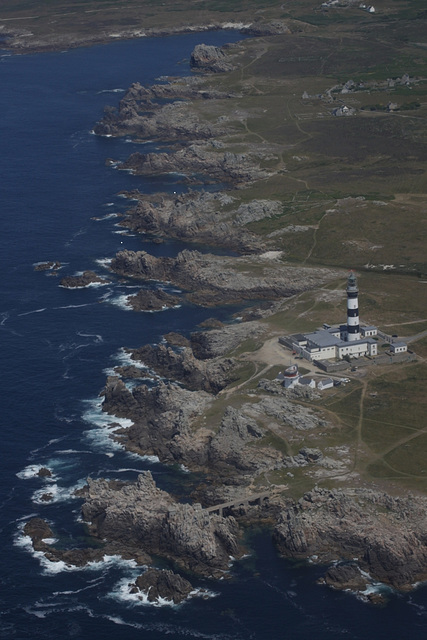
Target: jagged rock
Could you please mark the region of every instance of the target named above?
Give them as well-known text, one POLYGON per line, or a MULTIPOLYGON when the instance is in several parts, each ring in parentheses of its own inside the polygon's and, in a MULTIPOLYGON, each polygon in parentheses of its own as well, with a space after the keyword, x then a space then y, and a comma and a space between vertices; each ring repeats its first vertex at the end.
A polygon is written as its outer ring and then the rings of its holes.
POLYGON ((231 359, 224 359, 213 362, 206 362, 195 358, 191 348, 184 347, 177 350, 162 344, 148 345, 131 351, 132 359, 140 361, 161 376, 167 378, 179 381, 187 388, 191 390, 201 390, 216 394, 227 385, 230 380, 230 374, 236 363, 231 359))
POLYGON ((271 397, 267 396, 262 398, 260 402, 252 406, 252 410, 266 414, 273 417, 283 424, 299 431, 311 430, 319 427, 323 427, 327 424, 324 419, 310 409, 300 405, 292 401, 293 394, 288 393, 286 389, 274 382, 262 379, 259 383, 259 388, 273 393, 277 392, 277 395, 271 397))
POLYGON ((118 542, 123 548, 137 546, 147 552, 158 554, 173 560, 180 566, 203 575, 219 576, 228 568, 229 556, 240 553, 237 538, 239 531, 234 518, 211 515, 200 507, 175 503, 171 496, 157 488, 150 473, 144 472, 138 476, 136 483, 125 483, 109 482, 103 479, 95 480, 88 479, 88 494, 82 509, 83 518, 89 523, 92 534, 100 538, 118 542))
POLYGON ((118 274, 143 280, 155 280, 171 282, 183 290, 191 292, 185 295, 190 301, 207 306, 234 302, 250 299, 279 299, 312 288, 340 275, 340 271, 333 269, 312 269, 301 267, 293 267, 283 264, 276 255, 264 254, 260 256, 232 257, 203 254, 197 251, 184 250, 174 258, 153 256, 144 251, 136 252, 125 250, 116 254, 109 267, 118 274))
POLYGON ((119 169, 130 170, 139 175, 159 175, 167 173, 178 173, 194 175, 206 174, 211 182, 232 182, 235 186, 242 185, 247 185, 253 181, 272 176, 274 171, 261 169, 259 163, 260 159, 272 159, 271 154, 258 151, 258 155, 247 153, 236 154, 229 151, 221 152, 214 149, 215 146, 195 142, 172 153, 157 152, 144 154, 139 152, 132 153, 127 160, 119 164, 108 159, 107 164, 115 164, 119 169))
POLYGON ((272 215, 271 211, 276 210, 273 202, 269 207, 267 200, 262 207, 264 213, 256 206, 243 205, 237 209, 237 213, 229 210, 228 206, 233 200, 221 192, 191 192, 176 195, 163 193, 148 196, 141 194, 136 195, 138 202, 136 206, 128 210, 127 214, 120 224, 138 233, 146 233, 153 234, 157 237, 173 237, 190 242, 203 243, 228 247, 243 253, 250 253, 263 250, 264 242, 242 226, 244 220, 248 221, 255 216, 272 215))
POLYGON ((230 71, 234 68, 233 64, 229 61, 229 57, 225 53, 224 47, 217 47, 212 45, 198 44, 194 49, 190 58, 190 66, 193 70, 213 72, 213 73, 230 71))
POLYGON ((175 602, 173 603, 178 604, 185 600, 193 590, 191 583, 178 574, 168 570, 161 570, 153 568, 149 568, 141 575, 137 577, 135 583, 129 585, 131 593, 142 593, 147 598, 149 602, 158 602, 160 599, 175 602))
POLYGON ((141 289, 138 293, 127 298, 127 304, 132 307, 136 311, 159 311, 176 306, 182 301, 179 296, 170 294, 160 289, 154 290, 141 289))
POLYGON ((353 591, 361 591, 365 589, 367 583, 366 576, 361 575, 360 567, 354 562, 349 562, 332 566, 326 572, 322 581, 329 586, 336 589, 350 589, 353 591))
POLYGON ((195 433, 190 429, 191 421, 205 412, 211 401, 211 396, 203 391, 189 391, 178 386, 161 382, 155 387, 151 389, 145 385, 141 385, 130 391, 118 377, 108 377, 104 393, 103 410, 116 416, 130 418, 134 424, 127 429, 115 430, 114 436, 130 450, 143 454, 156 455, 163 461, 184 464, 194 468, 205 465, 207 460, 207 449, 211 434, 200 429, 195 433))
POLYGON ((52 477, 52 473, 51 470, 45 467, 41 467, 43 468, 40 468, 37 474, 40 477, 52 477))
POLYGON ((209 459, 212 465, 217 468, 224 463, 228 466, 233 467, 241 471, 247 472, 256 468, 257 461, 250 458, 243 450, 246 444, 257 440, 263 437, 264 432, 255 421, 232 407, 228 407, 225 411, 218 431, 212 439, 209 451, 209 459))
POLYGON ((139 138, 161 138, 162 140, 205 139, 225 133, 223 127, 201 120, 192 107, 193 101, 211 99, 226 99, 232 95, 204 87, 201 78, 193 78, 182 78, 162 84, 152 85, 148 87, 143 86, 139 83, 132 84, 119 103, 118 109, 111 107, 106 107, 103 119, 95 125, 94 130, 95 134, 114 136, 135 135, 139 138), (175 101, 165 104, 164 101, 175 101))
POLYGON ((53 270, 54 271, 58 270, 61 266, 61 263, 58 261, 49 261, 45 262, 39 263, 34 266, 34 270, 37 271, 53 270))
POLYGON ((166 334, 165 333, 164 338, 170 345, 178 347, 190 347, 190 341, 186 337, 179 333, 175 332, 170 332, 166 334))
POLYGON ((285 458, 284 463, 286 467, 303 467, 309 464, 315 464, 320 462, 323 460, 323 456, 322 452, 318 449, 314 449, 305 447, 299 451, 297 455, 285 458))
POLYGON ((243 340, 250 338, 258 338, 262 336, 264 332, 264 328, 257 322, 247 322, 224 326, 219 329, 215 329, 208 331, 202 331, 191 333, 191 346, 196 357, 200 359, 209 359, 224 355, 240 345, 243 340))
POLYGON ((40 542, 44 539, 53 538, 54 535, 49 525, 46 521, 42 519, 37 517, 29 520, 25 525, 23 530, 25 534, 30 537, 35 545, 40 542))
POLYGON ((249 203, 241 204, 237 210, 236 214, 235 223, 239 225, 244 225, 277 215, 283 214, 283 205, 280 201, 262 200, 254 200, 249 203))
POLYGON ((88 270, 84 271, 82 275, 74 276, 67 276, 61 279, 60 286, 67 288, 79 288, 86 287, 92 284, 100 284, 104 285, 109 284, 108 280, 99 276, 93 271, 88 270))
POLYGON ((338 490, 314 489, 303 496, 299 501, 288 506, 282 513, 274 533, 274 538, 280 552, 287 557, 301 558, 315 556, 321 564, 337 559, 352 560, 374 580, 379 581, 401 590, 413 589, 414 583, 427 579, 427 542, 425 533, 427 526, 427 498, 420 496, 392 497, 384 493, 366 489, 348 489, 338 490))

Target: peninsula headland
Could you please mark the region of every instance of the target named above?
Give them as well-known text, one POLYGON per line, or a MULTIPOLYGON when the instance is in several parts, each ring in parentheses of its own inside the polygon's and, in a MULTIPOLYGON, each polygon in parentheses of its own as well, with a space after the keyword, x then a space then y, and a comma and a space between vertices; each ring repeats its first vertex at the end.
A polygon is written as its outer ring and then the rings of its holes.
MULTIPOLYGON (((378 5, 375 17, 349 1, 333 7, 304 2, 288 10, 271 1, 264 10, 236 9, 240 28, 251 37, 223 48, 203 46, 203 36, 188 62, 194 74, 187 78, 167 78, 147 88, 135 81, 116 106, 108 106, 93 131, 99 136, 128 136, 137 141, 158 140, 168 148, 151 153, 135 152, 124 161, 105 158, 111 169, 132 171, 136 175, 179 174, 188 190, 185 194, 123 192, 131 205, 119 225, 156 243, 173 237, 189 244, 174 259, 125 249, 112 256, 105 273, 85 272, 80 276, 64 276, 61 284, 69 289, 121 278, 142 284, 139 292, 128 297, 127 304, 138 312, 156 311, 182 304, 209 307, 230 304, 242 307, 224 324, 214 319, 185 336, 171 332, 155 345, 123 345, 131 362, 107 378, 103 392, 103 411, 111 416, 111 437, 134 454, 155 456, 163 463, 182 466, 191 473, 191 489, 184 500, 158 488, 148 471, 133 483, 91 478, 81 491, 82 517, 94 542, 91 548, 62 550, 43 541, 54 536, 48 524, 35 517, 24 529, 49 560, 82 565, 112 552, 150 566, 159 555, 184 576, 149 569, 129 589, 155 593, 177 602, 191 595, 191 575, 227 577, 231 560, 246 553, 243 528, 257 521, 269 525, 279 553, 288 558, 305 559, 325 566, 322 584, 354 591, 373 602, 384 601, 371 587, 379 584, 408 591, 427 579, 427 515, 425 399, 427 324, 424 292, 427 268, 421 227, 425 213, 426 175, 427 57, 421 34, 427 18, 414 10, 404 13, 398 2, 378 5), (280 336, 341 322, 345 313, 345 281, 349 267, 357 270, 361 290, 360 307, 363 322, 383 327, 386 336, 405 337, 416 355, 409 361, 365 367, 352 360, 344 380, 322 392, 308 384, 285 389, 278 374, 294 363, 317 380, 324 376, 311 361, 298 360, 277 341, 280 336), (198 251, 197 244, 228 251, 228 255, 198 251), (114 422, 114 417, 130 419, 129 428, 114 422)), ((21 30, 5 28, 6 46, 18 51, 57 48, 59 42, 45 31, 25 39, 21 30)), ((64 42, 70 46, 105 41, 108 37, 82 19, 64 42)), ((143 35, 173 32, 162 10, 143 35)), ((201 12, 191 24, 180 23, 174 30, 226 25, 201 19, 201 12)), ((125 26, 116 37, 138 37, 125 26)), ((385 353, 389 343, 378 345, 385 353)))

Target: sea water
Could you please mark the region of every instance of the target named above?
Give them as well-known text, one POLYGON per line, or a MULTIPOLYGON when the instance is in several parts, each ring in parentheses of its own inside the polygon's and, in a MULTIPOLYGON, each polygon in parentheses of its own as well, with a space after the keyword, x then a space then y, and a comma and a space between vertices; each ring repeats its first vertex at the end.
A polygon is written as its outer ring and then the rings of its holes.
POLYGON ((34 552, 22 528, 32 515, 48 519, 62 547, 84 546, 87 542, 80 516, 81 501, 73 494, 89 476, 133 480, 141 470, 150 470, 159 486, 184 497, 192 476, 184 469, 166 467, 154 457, 141 457, 127 453, 109 437, 111 419, 102 413, 99 395, 108 373, 126 358, 123 348, 158 342, 167 331, 189 332, 210 315, 227 321, 235 308, 204 309, 187 304, 157 313, 134 313, 125 306, 126 296, 136 292, 135 283, 112 277, 109 285, 70 290, 57 286, 61 277, 90 269, 108 277, 108 262, 119 249, 146 250, 157 255, 175 255, 186 246, 173 240, 157 246, 135 236, 118 233, 117 217, 130 204, 117 194, 122 190, 137 188, 144 192, 185 190, 178 177, 143 178, 105 166, 105 159, 124 160, 133 150, 156 150, 156 144, 135 145, 132 140, 96 137, 90 132, 107 104, 115 106, 131 82, 151 83, 162 75, 189 75, 189 56, 196 43, 218 44, 238 40, 240 34, 222 31, 156 39, 144 39, 55 53, 21 56, 0 52, 0 94, 1 284, 0 327, 2 340, 1 363, 1 551, 0 638, 33 639, 79 638, 104 640, 142 638, 150 640, 189 638, 240 640, 353 638, 359 640, 409 638, 419 640, 426 638, 427 590, 422 588, 409 595, 394 595, 385 609, 366 605, 349 594, 334 592, 315 584, 320 569, 305 564, 293 565, 277 556, 268 531, 256 530, 249 541, 250 555, 231 566, 229 580, 213 581, 191 578, 196 589, 206 589, 208 598, 195 597, 181 606, 153 606, 130 597, 126 586, 141 572, 134 563, 112 556, 81 570, 46 561, 42 554, 34 552), (34 265, 47 260, 61 261, 59 273, 34 271, 34 265), (44 465, 52 470, 52 477, 43 479, 36 474, 44 465))

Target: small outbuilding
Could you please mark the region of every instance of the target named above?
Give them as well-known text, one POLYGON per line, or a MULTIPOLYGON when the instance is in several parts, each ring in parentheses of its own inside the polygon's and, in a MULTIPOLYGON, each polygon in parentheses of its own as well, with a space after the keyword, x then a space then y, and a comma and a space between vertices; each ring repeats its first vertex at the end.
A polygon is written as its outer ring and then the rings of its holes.
POLYGON ((320 380, 317 385, 317 387, 319 390, 323 390, 334 387, 334 383, 333 379, 329 378, 325 378, 325 379, 320 380))
POLYGON ((390 344, 390 349, 391 353, 395 353, 394 354, 407 352, 407 344, 403 342, 395 342, 390 344))

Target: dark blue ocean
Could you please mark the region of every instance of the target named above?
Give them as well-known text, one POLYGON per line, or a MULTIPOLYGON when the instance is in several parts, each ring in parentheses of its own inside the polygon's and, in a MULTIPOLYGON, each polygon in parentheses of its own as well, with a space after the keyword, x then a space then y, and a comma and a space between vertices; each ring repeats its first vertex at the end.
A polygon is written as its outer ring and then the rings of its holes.
MULTIPOLYGON (((89 475, 133 479, 140 470, 150 469, 160 487, 180 491, 191 479, 187 473, 127 453, 107 439, 107 418, 101 414, 98 397, 110 369, 125 359, 121 349, 158 341, 163 333, 173 330, 187 333, 210 315, 226 320, 234 309, 206 310, 188 305, 159 313, 135 313, 124 308, 122 300, 136 284, 114 279, 111 285, 70 291, 58 286, 60 277, 87 269, 106 275, 104 260, 112 257, 120 248, 145 249, 158 255, 174 255, 185 246, 172 241, 159 245, 120 233, 115 215, 125 210, 128 203, 117 195, 120 190, 137 188, 144 192, 185 189, 172 178, 149 180, 105 167, 105 158, 124 159, 138 147, 129 140, 95 137, 90 131, 107 104, 115 105, 131 82, 152 83, 157 76, 188 74, 188 57, 196 43, 220 44, 240 38, 228 31, 155 39, 142 39, 60 53, 20 56, 0 52, 0 77, 1 301, 0 305, 1 353, 1 505, 0 638, 34 640, 63 638, 115 640, 196 638, 226 640, 290 640, 344 638, 359 640, 424 640, 427 636, 427 588, 403 596, 393 595, 388 606, 379 609, 362 603, 349 594, 336 593, 314 584, 320 570, 306 565, 295 566, 277 557, 267 531, 254 531, 250 540, 252 554, 232 567, 230 580, 212 582, 192 579, 196 587, 204 586, 216 595, 207 600, 196 598, 179 607, 142 605, 127 599, 122 588, 140 572, 130 564, 114 558, 80 571, 44 561, 30 550, 21 528, 35 514, 49 521, 62 545, 84 545, 84 529, 79 520, 80 501, 71 494, 89 475), (34 271, 35 262, 58 259, 63 265, 58 276, 34 271), (41 465, 51 468, 55 475, 48 481, 35 476, 41 465), (48 491, 54 500, 47 504, 40 497, 48 491)), ((141 148, 155 150, 153 143, 141 148)))

